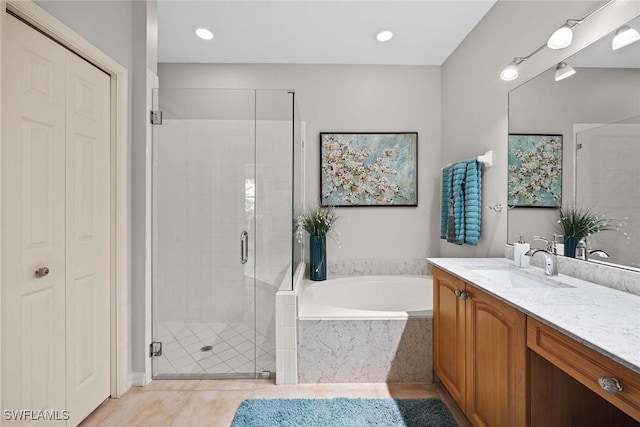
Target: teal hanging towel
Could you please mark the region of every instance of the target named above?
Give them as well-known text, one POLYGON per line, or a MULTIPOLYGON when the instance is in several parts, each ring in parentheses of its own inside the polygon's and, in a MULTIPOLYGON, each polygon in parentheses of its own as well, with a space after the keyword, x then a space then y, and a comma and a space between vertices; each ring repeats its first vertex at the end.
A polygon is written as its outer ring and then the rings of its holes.
POLYGON ((475 158, 446 166, 442 170, 441 217, 440 237, 451 243, 460 245, 464 244, 477 245, 479 240, 481 227, 482 205, 481 165, 475 158))

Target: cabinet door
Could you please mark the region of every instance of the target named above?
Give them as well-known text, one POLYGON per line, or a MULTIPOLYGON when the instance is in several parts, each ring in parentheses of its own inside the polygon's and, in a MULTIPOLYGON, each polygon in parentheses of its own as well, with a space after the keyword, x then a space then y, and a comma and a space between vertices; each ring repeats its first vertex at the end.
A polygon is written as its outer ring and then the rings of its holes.
POLYGON ((467 323, 466 338, 467 352, 466 415, 474 426, 508 427, 528 425, 526 380, 526 316, 514 308, 467 284, 467 291, 471 297, 466 303, 466 317, 467 323))
POLYGON ((463 411, 465 410, 465 301, 454 294, 456 290, 465 291, 465 283, 459 279, 434 267, 433 274, 434 304, 434 369, 442 383, 463 411))

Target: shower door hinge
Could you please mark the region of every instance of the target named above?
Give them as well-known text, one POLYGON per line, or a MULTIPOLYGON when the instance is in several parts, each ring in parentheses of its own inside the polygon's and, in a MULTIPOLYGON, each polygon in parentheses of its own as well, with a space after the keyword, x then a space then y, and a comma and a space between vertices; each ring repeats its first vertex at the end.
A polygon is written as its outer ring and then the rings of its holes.
POLYGON ((150 345, 150 357, 162 356, 162 342, 152 342, 150 345))
POLYGON ((156 110, 151 110, 150 113, 150 123, 154 125, 161 125, 162 123, 162 111, 156 110))

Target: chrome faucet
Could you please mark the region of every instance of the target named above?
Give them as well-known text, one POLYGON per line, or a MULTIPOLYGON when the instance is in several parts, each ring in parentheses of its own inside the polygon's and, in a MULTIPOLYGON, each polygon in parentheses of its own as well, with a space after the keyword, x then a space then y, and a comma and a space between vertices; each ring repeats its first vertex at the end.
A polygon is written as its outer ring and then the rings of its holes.
POLYGON ((549 276, 554 276, 558 275, 557 262, 557 257, 556 242, 550 242, 543 237, 537 236, 533 236, 534 240, 544 241, 546 245, 546 249, 531 249, 524 254, 527 256, 533 257, 537 253, 542 253, 545 258, 545 274, 549 276))
POLYGON ((592 255, 598 255, 603 258, 608 258, 609 256, 609 255, 606 251, 599 249, 594 249, 596 250, 592 250, 588 251, 589 256, 592 255))
POLYGON ((587 261, 589 260, 591 255, 597 255, 603 258, 608 258, 609 254, 604 250, 598 249, 589 250, 587 244, 586 239, 581 239, 578 243, 576 250, 576 258, 587 261))

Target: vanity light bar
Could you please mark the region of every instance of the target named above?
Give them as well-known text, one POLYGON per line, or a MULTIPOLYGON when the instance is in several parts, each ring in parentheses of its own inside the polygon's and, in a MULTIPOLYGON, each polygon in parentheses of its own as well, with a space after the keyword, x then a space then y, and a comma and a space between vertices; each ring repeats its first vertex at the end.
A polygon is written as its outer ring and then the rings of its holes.
POLYGON ((573 37, 572 28, 580 24, 601 10, 615 1, 616 0, 609 0, 608 2, 593 11, 581 19, 569 19, 559 28, 554 32, 547 42, 525 57, 514 57, 512 61, 503 69, 500 75, 501 79, 508 81, 515 80, 518 76, 518 66, 546 47, 553 49, 561 49, 570 45, 573 37))

